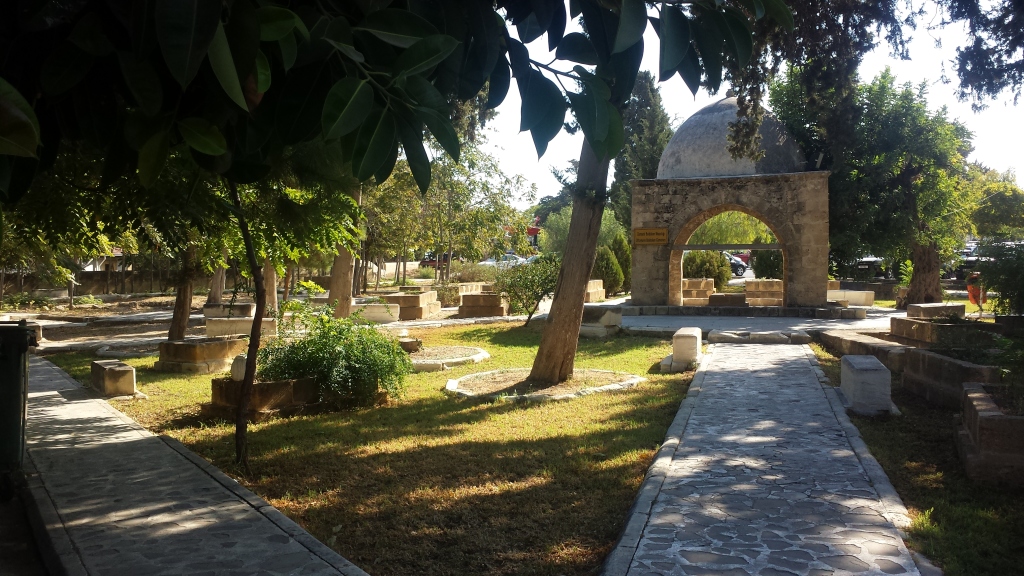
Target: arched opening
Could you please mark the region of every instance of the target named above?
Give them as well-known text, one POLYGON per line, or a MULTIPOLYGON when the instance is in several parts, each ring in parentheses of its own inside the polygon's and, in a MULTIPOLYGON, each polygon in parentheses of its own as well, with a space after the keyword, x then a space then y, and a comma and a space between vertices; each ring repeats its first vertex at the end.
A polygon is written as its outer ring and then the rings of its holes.
POLYGON ((785 265, 785 247, 767 220, 746 206, 723 205, 702 212, 685 224, 676 236, 669 259, 669 305, 781 306, 785 303, 786 280, 785 265), (713 286, 708 282, 707 278, 713 279, 713 286))

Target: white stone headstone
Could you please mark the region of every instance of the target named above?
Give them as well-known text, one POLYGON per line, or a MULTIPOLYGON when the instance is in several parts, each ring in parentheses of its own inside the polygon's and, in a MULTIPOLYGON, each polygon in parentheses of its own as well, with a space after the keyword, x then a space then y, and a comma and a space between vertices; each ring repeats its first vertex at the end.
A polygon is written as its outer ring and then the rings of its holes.
POLYGON ((892 405, 891 398, 891 372, 875 356, 867 355, 843 355, 841 362, 841 384, 840 388, 848 403, 847 408, 855 413, 863 415, 876 415, 890 413, 892 405))

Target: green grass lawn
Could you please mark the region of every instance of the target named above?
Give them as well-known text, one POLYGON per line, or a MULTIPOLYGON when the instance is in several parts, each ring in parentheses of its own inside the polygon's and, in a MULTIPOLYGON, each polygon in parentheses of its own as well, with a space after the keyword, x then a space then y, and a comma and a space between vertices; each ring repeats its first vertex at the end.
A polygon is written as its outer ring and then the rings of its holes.
MULTIPOLYGON (((942 567, 946 576, 999 576, 1024 573, 1024 491, 977 484, 966 478, 956 453, 954 414, 952 410, 937 408, 903 390, 899 375, 893 376, 892 398, 902 412, 902 416, 875 418, 851 417, 871 451, 882 466, 907 507, 912 519, 908 544, 942 567)), ((839 359, 819 346, 812 344, 823 370, 835 386, 839 384, 839 359)))
MULTIPOLYGON (((113 403, 152 431, 173 436, 263 497, 337 551, 372 574, 594 574, 621 531, 627 511, 693 374, 662 375, 655 372, 671 345, 662 339, 622 336, 604 341, 581 340, 576 367, 621 370, 650 378, 630 391, 590 395, 570 402, 524 405, 453 399, 441 393, 447 379, 478 371, 531 365, 540 338, 539 324, 526 328, 511 324, 410 331, 427 345, 476 345, 490 351, 491 360, 441 373, 416 374, 409 377, 407 395, 385 407, 269 421, 250 427, 251 478, 233 464, 233 428, 227 422, 199 420, 199 404, 210 399, 210 377, 154 373, 152 358, 126 360, 137 368, 138 387, 149 399, 113 403)), ((86 380, 92 357, 82 354, 59 354, 48 357, 80 380, 86 380)))

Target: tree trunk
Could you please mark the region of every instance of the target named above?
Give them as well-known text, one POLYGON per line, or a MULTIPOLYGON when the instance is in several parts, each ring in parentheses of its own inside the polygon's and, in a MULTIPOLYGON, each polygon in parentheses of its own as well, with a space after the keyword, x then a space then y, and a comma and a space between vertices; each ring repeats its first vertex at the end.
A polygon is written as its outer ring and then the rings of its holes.
POLYGON ((530 378, 540 382, 555 384, 565 381, 572 376, 587 286, 595 259, 599 231, 605 205, 609 160, 600 161, 586 140, 581 152, 568 238, 551 307, 531 373, 530 378))
POLYGON ((278 310, 277 281, 276 269, 268 257, 264 263, 263 272, 263 283, 266 293, 266 309, 270 311, 271 317, 276 316, 278 310))
POLYGON ((263 282, 263 273, 260 269, 251 235, 242 211, 241 202, 235 184, 229 181, 228 185, 238 216, 238 222, 246 252, 247 259, 255 286, 256 311, 250 334, 244 376, 241 386, 236 422, 235 435, 236 461, 248 468, 247 455, 247 434, 248 412, 255 378, 257 354, 261 337, 262 320, 266 307, 266 292, 263 282))
POLYGON ((216 269, 211 280, 210 289, 206 303, 209 304, 221 304, 223 301, 223 293, 226 287, 226 268, 221 266, 216 269))
POLYGON ((73 309, 75 307, 74 302, 74 295, 75 289, 74 291, 75 283, 73 276, 68 282, 69 305, 69 309, 73 309))
POLYGON ((328 297, 329 302, 337 301, 334 311, 334 318, 340 318, 348 317, 351 313, 352 307, 352 283, 354 256, 347 248, 338 244, 338 254, 335 258, 330 277, 328 297))
POLYGON ((913 273, 906 299, 906 304, 935 303, 943 301, 943 293, 940 281, 941 265, 935 242, 920 244, 915 241, 912 245, 912 253, 913 273))
POLYGON ((287 302, 290 295, 291 288, 291 284, 293 279, 293 268, 290 264, 286 268, 286 274, 284 284, 284 291, 282 301, 287 302))
POLYGON ((182 256, 181 271, 176 284, 176 297, 168 336, 168 340, 173 341, 184 340, 191 310, 196 253, 196 248, 190 245, 182 256))

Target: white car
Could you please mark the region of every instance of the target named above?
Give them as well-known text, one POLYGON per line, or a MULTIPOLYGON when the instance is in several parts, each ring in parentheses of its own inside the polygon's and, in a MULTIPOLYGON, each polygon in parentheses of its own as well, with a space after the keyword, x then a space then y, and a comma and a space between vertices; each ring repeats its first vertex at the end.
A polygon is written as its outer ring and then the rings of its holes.
POLYGON ((479 265, 486 266, 492 266, 500 268, 507 268, 520 265, 526 262, 526 260, 514 254, 504 254, 496 259, 492 257, 478 263, 479 265))

